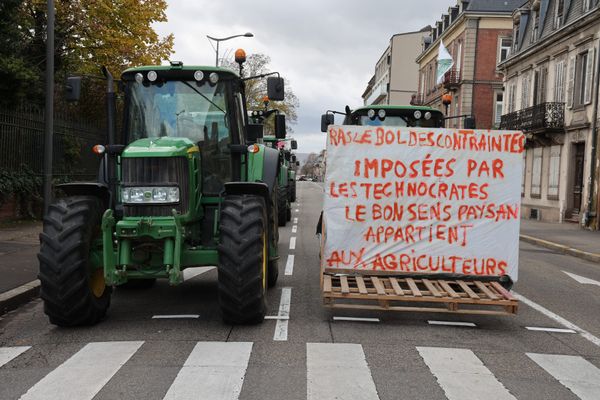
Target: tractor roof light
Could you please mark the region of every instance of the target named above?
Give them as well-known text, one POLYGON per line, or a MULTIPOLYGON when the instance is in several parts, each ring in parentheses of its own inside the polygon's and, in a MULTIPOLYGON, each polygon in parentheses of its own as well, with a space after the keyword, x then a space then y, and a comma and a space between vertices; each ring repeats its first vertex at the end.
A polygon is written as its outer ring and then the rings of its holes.
POLYGON ((158 76, 156 71, 149 71, 147 75, 148 80, 151 82, 152 82, 156 81, 158 76))
POLYGON ((427 111, 424 116, 426 120, 427 120, 431 119, 432 115, 431 112, 427 111))
POLYGON ((384 109, 380 109, 377 114, 378 114, 378 116, 380 120, 384 120, 386 116, 386 111, 384 109))
POLYGON ((204 74, 203 71, 198 70, 194 72, 194 78, 196 81, 200 81, 204 78, 204 74))
POLYGON ((135 80, 138 84, 142 84, 144 79, 143 75, 139 72, 135 74, 135 80))
POLYGON ((219 76, 216 72, 212 72, 209 76, 209 80, 212 84, 216 84, 219 80, 219 76))
POLYGON ((422 114, 420 110, 416 110, 413 115, 416 120, 420 119, 422 116, 422 114))
POLYGON ((372 120, 374 120, 376 115, 376 114, 375 110, 371 109, 369 109, 367 113, 367 116, 372 120))
POLYGON ((246 54, 244 50, 240 48, 235 51, 235 62, 239 64, 243 64, 246 60, 246 54))

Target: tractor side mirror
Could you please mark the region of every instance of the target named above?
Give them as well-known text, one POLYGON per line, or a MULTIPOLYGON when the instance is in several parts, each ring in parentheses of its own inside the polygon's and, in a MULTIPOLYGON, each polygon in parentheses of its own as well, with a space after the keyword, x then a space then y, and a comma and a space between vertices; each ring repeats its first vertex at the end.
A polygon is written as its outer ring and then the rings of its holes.
POLYGON ((334 115, 329 113, 328 113, 321 115, 321 132, 327 132, 328 128, 328 126, 334 124, 334 115))
POLYGON ((298 161, 296 161, 296 166, 300 166, 300 162, 298 161))
POLYGON ((275 131, 275 137, 278 139, 285 139, 286 133, 286 128, 285 115, 281 114, 277 114, 276 116, 275 114, 275 123, 274 127, 275 131))
POLYGON ((292 150, 296 150, 298 147, 297 142, 296 140, 292 140, 291 143, 291 148, 292 150))
POLYGON ((259 139, 263 138, 263 131, 264 125, 260 124, 248 124, 247 129, 247 141, 250 143, 256 143, 259 139))
POLYGON ((73 76, 67 78, 65 89, 65 95, 66 101, 70 102, 74 102, 80 100, 81 90, 81 86, 82 78, 79 76, 73 76))
POLYGON ((291 157, 292 162, 293 162, 295 163, 297 159, 295 154, 292 154, 291 157))
POLYGON ((284 79, 280 77, 268 77, 267 80, 267 95, 269 100, 276 101, 283 101, 285 92, 284 91, 284 79))
POLYGON ((476 129, 476 122, 475 118, 471 117, 465 117, 463 123, 465 129, 476 129))

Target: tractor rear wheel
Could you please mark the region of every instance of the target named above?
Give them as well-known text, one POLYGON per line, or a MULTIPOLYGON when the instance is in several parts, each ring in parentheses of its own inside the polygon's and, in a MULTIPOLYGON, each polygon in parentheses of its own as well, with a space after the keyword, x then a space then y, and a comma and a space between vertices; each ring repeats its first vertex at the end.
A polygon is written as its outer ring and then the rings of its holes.
POLYGON ((43 231, 40 236, 41 245, 38 257, 40 263, 39 278, 41 282, 41 297, 44 303, 44 310, 53 324, 60 326, 74 326, 95 324, 103 318, 110 304, 111 288, 105 285, 103 268, 93 269, 90 258, 101 232, 100 228, 103 206, 98 198, 91 196, 73 196, 60 199, 49 206, 48 212, 44 219, 43 231))
POLYGON ((284 187, 278 186, 278 222, 279 226, 285 226, 287 222, 288 196, 288 188, 284 187))
POLYGON ((267 309, 266 300, 268 253, 268 226, 267 208, 263 198, 253 195, 227 195, 222 203, 220 229, 219 260, 218 273, 219 301, 223 317, 226 323, 239 324, 258 323, 263 321, 267 309))
POLYGON ((290 191, 291 193, 290 198, 290 202, 293 203, 296 201, 296 182, 295 180, 291 180, 290 183, 291 190, 290 191))

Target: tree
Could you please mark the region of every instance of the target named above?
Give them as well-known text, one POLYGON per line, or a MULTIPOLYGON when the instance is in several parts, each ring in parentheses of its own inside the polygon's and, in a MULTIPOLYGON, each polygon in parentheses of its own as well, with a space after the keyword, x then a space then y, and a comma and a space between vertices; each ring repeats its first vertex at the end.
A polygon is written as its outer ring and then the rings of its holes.
MULTIPOLYGON (((293 125, 297 120, 297 109, 299 106, 299 101, 297 97, 294 93, 287 79, 285 82, 285 101, 271 101, 269 105, 270 109, 277 109, 281 112, 286 115, 286 122, 293 125)), ((245 81, 245 88, 248 105, 249 110, 264 110, 264 98, 267 94, 266 79, 257 79, 245 81)), ((265 74, 271 72, 268 66, 271 58, 264 54, 257 53, 247 57, 247 61, 243 65, 243 75, 247 77, 265 74)), ((240 67, 233 60, 225 60, 223 66, 238 72, 240 67)), ((287 129, 289 133, 294 132, 288 125, 287 129)), ((271 124, 267 124, 267 129, 272 128, 271 124)))

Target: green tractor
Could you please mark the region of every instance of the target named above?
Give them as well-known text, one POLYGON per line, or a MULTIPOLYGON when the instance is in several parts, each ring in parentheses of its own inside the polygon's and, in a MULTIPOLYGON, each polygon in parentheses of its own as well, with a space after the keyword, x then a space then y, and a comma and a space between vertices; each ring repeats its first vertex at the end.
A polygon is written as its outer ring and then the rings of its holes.
MULTIPOLYGON (((63 184, 59 186, 65 196, 54 201, 45 216, 39 256, 41 291, 45 311, 51 323, 61 326, 91 325, 106 316, 113 286, 130 285, 150 286, 157 278, 166 278, 173 286, 182 283, 184 268, 200 266, 217 266, 219 303, 224 321, 235 324, 258 323, 263 320, 267 309, 266 298, 267 287, 275 285, 278 277, 278 199, 279 151, 259 143, 253 143, 253 138, 261 135, 262 126, 250 123, 248 119, 244 81, 267 78, 268 95, 274 100, 284 100, 283 78, 264 75, 244 78, 229 69, 201 66, 185 66, 179 61, 167 66, 149 66, 129 69, 123 72, 119 86, 124 92, 123 143, 116 143, 116 112, 113 76, 106 70, 108 122, 107 144, 94 146, 94 151, 102 157, 97 182, 63 184)), ((78 100, 82 78, 71 77, 68 82, 68 100, 78 100)), ((285 134, 285 116, 276 116, 275 129, 278 135, 285 134)))

